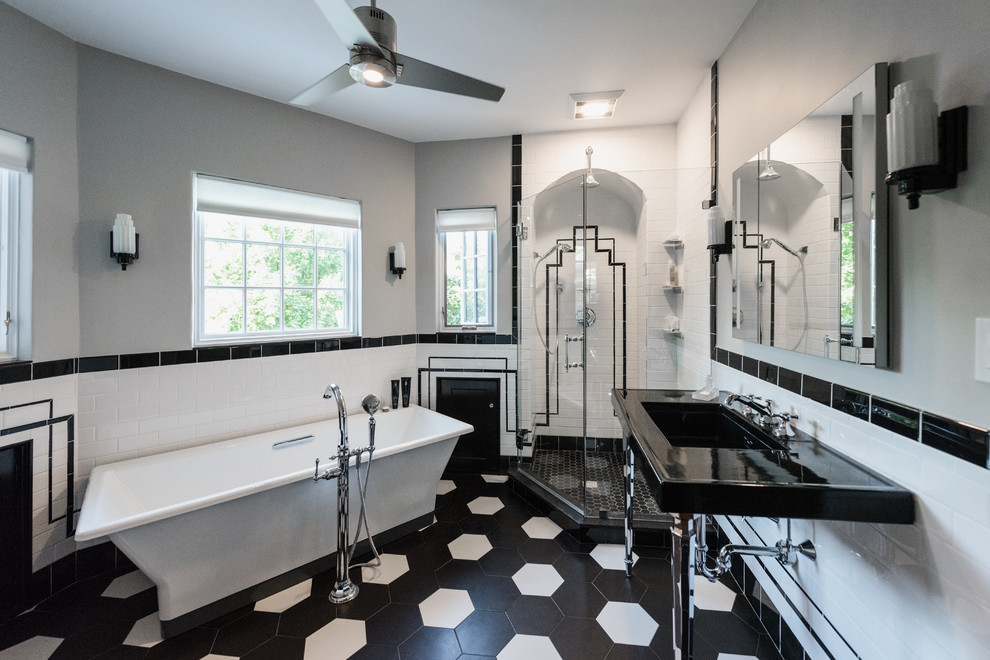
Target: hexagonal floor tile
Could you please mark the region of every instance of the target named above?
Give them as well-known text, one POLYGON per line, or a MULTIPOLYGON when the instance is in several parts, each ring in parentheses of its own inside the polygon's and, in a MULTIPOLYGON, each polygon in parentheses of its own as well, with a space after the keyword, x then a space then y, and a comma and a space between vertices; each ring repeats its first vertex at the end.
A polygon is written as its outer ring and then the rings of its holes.
MULTIPOLYGON (((461 650, 454 629, 422 627, 399 646, 399 656, 403 658, 438 660, 455 660, 461 656, 461 650)), ((394 653, 385 657, 395 657, 394 653)))
POLYGON ((491 515, 504 508, 504 505, 498 497, 491 497, 483 496, 475 499, 468 503, 468 508, 475 514, 480 514, 491 515))
POLYGON ((527 563, 511 577, 522 594, 536 596, 550 596, 564 583, 563 579, 553 566, 545 564, 531 564, 527 563))
POLYGON ((608 601, 593 584, 582 582, 565 582, 553 595, 554 602, 565 616, 585 619, 596 618, 608 601))
POLYGON ((659 626, 640 605, 632 603, 608 602, 596 618, 599 624, 616 644, 643 646, 649 646, 659 626))
POLYGON ((348 658, 367 644, 365 623, 361 621, 339 618, 332 621, 306 639, 304 660, 331 658, 348 658))
POLYGON ((519 596, 505 612, 517 633, 528 635, 550 635, 563 618, 562 614, 552 598, 536 596, 519 596))
POLYGON ((132 571, 113 580, 102 593, 101 596, 110 598, 125 599, 130 597, 155 586, 153 582, 140 571, 132 571))
MULTIPOLYGON (((624 545, 618 544, 599 544, 591 551, 590 556, 601 565, 603 569, 620 570, 625 570, 625 549, 624 545)), ((638 558, 634 551, 633 556, 634 565, 638 558)))
POLYGON ((492 549, 493 547, 485 535, 477 534, 463 534, 448 544, 448 548, 453 559, 474 560, 478 560, 492 549))
POLYGON ((724 653, 719 653, 716 660, 759 660, 758 656, 744 655, 730 654, 724 653))
POLYGON ((705 579, 701 578, 696 578, 695 582, 694 597, 694 603, 696 607, 701 609, 727 612, 731 611, 737 595, 730 589, 720 582, 712 583, 705 579))
POLYGON ((436 492, 439 495, 443 495, 448 493, 456 489, 456 486, 454 482, 450 480, 440 480, 436 492))
POLYGON ((603 570, 593 582, 595 586, 607 600, 617 602, 635 603, 641 600, 647 589, 646 585, 635 575, 627 577, 623 571, 603 570))
POLYGON ((24 658, 48 659, 65 639, 54 637, 37 635, 11 647, 7 648, 0 652, 0 656, 15 659, 24 658))
POLYGON ((441 588, 422 602, 419 606, 424 626, 447 628, 455 628, 475 610, 467 590, 441 588))
POLYGON ((486 611, 475 611, 457 627, 455 631, 462 650, 466 655, 491 656, 499 653, 515 634, 513 628, 504 612, 486 611))
POLYGON ((482 474, 482 479, 487 483, 505 483, 509 480, 507 475, 500 475, 482 474))
POLYGON ((123 642, 124 645, 149 648, 161 642, 162 640, 159 617, 157 611, 136 621, 127 636, 123 642))
POLYGON ((547 539, 554 539, 562 530, 559 526, 548 518, 544 517, 533 517, 522 525, 522 528, 530 538, 547 539))
POLYGON ((543 660, 562 660, 560 655, 548 637, 529 635, 515 635, 497 655, 497 660, 530 660, 537 657, 543 660))
POLYGON ((579 618, 566 617, 551 635, 550 639, 560 655, 565 658, 579 658, 583 660, 604 660, 613 645, 612 641, 596 621, 579 618))
POLYGON ((312 579, 308 579, 273 595, 256 602, 254 607, 255 611, 281 613, 304 600, 310 596, 312 588, 312 579))
POLYGON ((402 555, 384 553, 380 555, 381 561, 381 566, 375 567, 362 567, 361 572, 363 583, 388 584, 409 571, 409 566, 406 557, 402 555))

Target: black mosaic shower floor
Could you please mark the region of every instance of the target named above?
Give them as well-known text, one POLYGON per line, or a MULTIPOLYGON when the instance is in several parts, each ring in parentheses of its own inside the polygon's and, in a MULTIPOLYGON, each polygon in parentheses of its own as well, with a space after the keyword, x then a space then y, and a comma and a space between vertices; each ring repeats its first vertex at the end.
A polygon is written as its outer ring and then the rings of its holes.
MULTIPOLYGON (((578 450, 563 450, 537 449, 531 462, 522 464, 521 469, 528 472, 579 508, 585 505, 588 517, 601 517, 601 512, 605 511, 608 518, 621 519, 624 515, 624 491, 623 462, 621 453, 592 451, 587 451, 587 474, 588 486, 585 500, 582 491, 582 452, 578 450)), ((638 467, 635 471, 634 484, 633 515, 635 520, 670 520, 669 516, 661 512, 655 501, 649 494, 646 483, 638 467)))

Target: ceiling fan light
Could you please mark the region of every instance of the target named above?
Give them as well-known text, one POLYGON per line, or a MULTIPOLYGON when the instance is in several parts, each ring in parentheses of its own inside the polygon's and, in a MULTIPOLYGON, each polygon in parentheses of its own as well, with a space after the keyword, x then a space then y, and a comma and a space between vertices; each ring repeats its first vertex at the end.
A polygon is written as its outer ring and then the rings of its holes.
POLYGON ((367 86, 379 88, 388 87, 396 82, 395 65, 390 61, 372 53, 358 51, 353 53, 350 62, 350 75, 355 81, 367 86))

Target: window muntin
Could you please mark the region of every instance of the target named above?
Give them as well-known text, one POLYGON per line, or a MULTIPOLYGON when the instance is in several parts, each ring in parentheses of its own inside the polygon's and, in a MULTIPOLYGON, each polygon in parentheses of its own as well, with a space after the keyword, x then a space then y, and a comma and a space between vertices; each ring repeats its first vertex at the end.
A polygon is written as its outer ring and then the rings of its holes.
MULTIPOLYGON (((260 339, 347 336, 359 333, 359 207, 357 202, 315 196, 316 208, 329 199, 332 211, 334 204, 352 214, 350 218, 319 218, 312 208, 300 214, 304 204, 293 198, 287 208, 293 219, 277 218, 275 208, 255 208, 254 215, 241 193, 256 185, 232 182, 231 191, 235 204, 219 204, 214 177, 208 185, 209 204, 198 195, 197 229, 199 253, 197 263, 197 344, 235 343, 260 339), (232 208, 236 213, 219 212, 225 208, 232 208)), ((304 196, 308 194, 257 186, 270 199, 278 199, 281 193, 304 196)))
POLYGON ((438 210, 437 219, 442 267, 441 288, 441 315, 443 327, 453 329, 463 329, 494 326, 494 279, 496 211, 493 207, 472 209, 438 210))

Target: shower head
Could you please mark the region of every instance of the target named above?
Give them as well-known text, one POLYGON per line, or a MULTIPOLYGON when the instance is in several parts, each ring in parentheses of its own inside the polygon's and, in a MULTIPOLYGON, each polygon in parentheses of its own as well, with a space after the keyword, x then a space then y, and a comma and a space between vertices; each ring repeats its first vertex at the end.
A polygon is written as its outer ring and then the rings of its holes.
POLYGON ((782 176, 775 170, 770 162, 768 162, 762 173, 760 173, 758 177, 758 181, 762 182, 766 182, 778 179, 782 176))
POLYGON ((766 149, 766 165, 763 171, 758 176, 758 181, 765 182, 778 179, 782 176, 773 168, 770 156, 770 145, 766 149))
POLYGON ((780 247, 792 255, 801 259, 808 253, 808 246, 803 246, 796 251, 789 247, 779 240, 773 237, 764 239, 761 243, 763 249, 769 249, 774 242, 780 247))
POLYGON ((595 178, 593 174, 591 162, 591 156, 593 153, 593 148, 589 145, 586 149, 587 163, 588 163, 587 170, 581 181, 581 185, 586 188, 591 188, 598 187, 600 184, 595 178))
POLYGON ((362 400, 361 405, 364 411, 373 417, 381 408, 380 398, 373 394, 367 394, 362 400))

